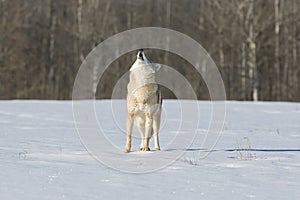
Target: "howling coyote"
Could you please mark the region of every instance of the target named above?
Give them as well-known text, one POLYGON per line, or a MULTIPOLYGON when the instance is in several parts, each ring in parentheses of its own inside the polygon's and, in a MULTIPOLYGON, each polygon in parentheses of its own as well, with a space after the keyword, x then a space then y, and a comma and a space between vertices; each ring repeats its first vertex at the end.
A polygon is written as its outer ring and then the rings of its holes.
POLYGON ((127 87, 128 92, 127 97, 127 111, 128 113, 126 125, 126 141, 125 152, 130 152, 131 144, 131 137, 133 124, 134 120, 138 129, 141 134, 142 142, 141 140, 140 150, 145 151, 149 151, 149 140, 153 134, 154 136, 154 144, 155 150, 160 150, 159 142, 158 138, 158 134, 160 123, 161 108, 162 102, 161 94, 159 86, 156 82, 155 78, 155 74, 159 69, 161 65, 150 63, 146 57, 142 49, 137 53, 137 58, 135 62, 130 69, 130 78, 129 83, 127 87))

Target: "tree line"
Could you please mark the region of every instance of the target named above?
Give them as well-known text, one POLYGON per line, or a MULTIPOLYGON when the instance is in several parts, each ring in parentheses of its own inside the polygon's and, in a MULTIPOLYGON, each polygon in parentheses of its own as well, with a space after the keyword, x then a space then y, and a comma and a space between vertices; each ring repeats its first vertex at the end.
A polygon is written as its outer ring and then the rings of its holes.
MULTIPOLYGON (((233 100, 300 101, 300 32, 300 0, 184 0, 180 1, 166 0, 141 1, 137 0, 68 0, 64 1, 54 0, 1 0, 0 8, 0 99, 71 99, 73 84, 78 70, 83 60, 93 48, 110 36, 129 29, 149 26, 170 28, 188 35, 201 44, 213 59, 218 67, 224 81, 228 100, 233 100)), ((148 51, 150 58, 156 62, 165 64, 174 68, 184 75, 189 81, 200 99, 209 99, 209 93, 200 75, 196 73, 192 66, 179 56, 163 51, 153 49, 148 51)), ((136 52, 131 52, 117 59, 105 72, 98 85, 96 98, 110 98, 114 85, 121 76, 126 73, 134 60, 136 52)), ((164 87, 164 98, 174 98, 173 92, 164 87)))

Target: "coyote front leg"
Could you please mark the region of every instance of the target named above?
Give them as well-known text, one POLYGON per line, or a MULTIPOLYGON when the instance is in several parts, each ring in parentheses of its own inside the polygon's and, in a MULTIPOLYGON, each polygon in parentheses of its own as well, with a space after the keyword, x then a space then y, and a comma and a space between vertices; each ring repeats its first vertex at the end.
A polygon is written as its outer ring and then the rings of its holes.
POLYGON ((126 124, 126 142, 125 151, 126 153, 130 152, 131 146, 131 137, 132 133, 133 121, 133 114, 128 114, 126 124))
POLYGON ((152 132, 153 119, 148 115, 146 116, 145 125, 145 137, 141 139, 143 139, 143 146, 141 150, 144 151, 148 151, 150 150, 149 145, 149 140, 151 136, 152 132))

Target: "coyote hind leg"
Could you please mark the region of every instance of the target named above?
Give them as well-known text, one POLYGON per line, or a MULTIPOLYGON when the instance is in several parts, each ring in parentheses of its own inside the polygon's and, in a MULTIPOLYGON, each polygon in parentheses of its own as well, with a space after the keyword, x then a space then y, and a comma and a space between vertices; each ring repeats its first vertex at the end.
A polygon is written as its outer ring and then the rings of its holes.
POLYGON ((158 134, 160 126, 160 114, 159 114, 156 116, 155 117, 153 121, 153 132, 154 142, 154 146, 155 150, 160 150, 159 139, 158 134))

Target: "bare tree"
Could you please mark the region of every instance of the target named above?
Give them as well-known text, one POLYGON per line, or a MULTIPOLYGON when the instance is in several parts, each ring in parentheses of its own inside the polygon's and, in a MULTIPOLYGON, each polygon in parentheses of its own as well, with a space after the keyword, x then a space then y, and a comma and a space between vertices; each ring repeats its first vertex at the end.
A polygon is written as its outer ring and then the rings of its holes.
POLYGON ((246 23, 248 27, 248 36, 247 40, 249 45, 249 62, 248 60, 249 68, 249 78, 251 81, 251 95, 253 100, 256 101, 258 100, 258 82, 256 60, 256 46, 254 28, 254 0, 250 0, 247 14, 246 19, 247 22, 246 23))
POLYGON ((279 100, 280 95, 281 91, 280 85, 281 79, 280 66, 280 40, 279 36, 280 32, 281 20, 282 16, 280 10, 280 2, 279 0, 275 0, 274 2, 275 18, 275 30, 274 28, 275 36, 275 71, 276 79, 274 84, 274 88, 273 90, 275 99, 278 100, 279 100))

